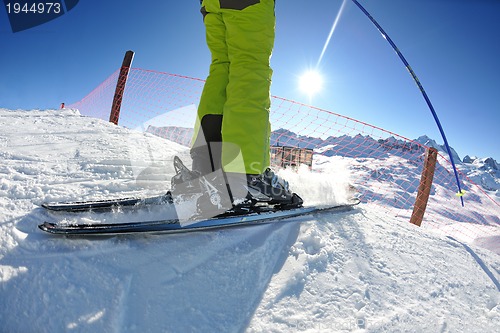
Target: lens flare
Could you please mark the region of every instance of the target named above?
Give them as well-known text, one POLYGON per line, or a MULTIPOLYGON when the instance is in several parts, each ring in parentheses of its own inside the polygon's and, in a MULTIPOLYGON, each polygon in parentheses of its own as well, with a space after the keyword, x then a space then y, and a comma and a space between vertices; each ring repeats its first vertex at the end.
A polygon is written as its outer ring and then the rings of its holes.
POLYGON ((341 15, 343 11, 345 6, 346 0, 343 0, 341 7, 335 19, 329 34, 326 40, 323 48, 317 63, 317 68, 321 62, 323 57, 330 42, 334 32, 338 24, 341 15))
POLYGON ((339 10, 333 23, 332 27, 326 40, 321 53, 316 64, 315 69, 310 69, 300 76, 299 81, 299 86, 300 90, 308 95, 311 100, 312 96, 321 91, 323 87, 323 78, 318 69, 336 28, 345 6, 347 0, 343 0, 342 4, 339 10))

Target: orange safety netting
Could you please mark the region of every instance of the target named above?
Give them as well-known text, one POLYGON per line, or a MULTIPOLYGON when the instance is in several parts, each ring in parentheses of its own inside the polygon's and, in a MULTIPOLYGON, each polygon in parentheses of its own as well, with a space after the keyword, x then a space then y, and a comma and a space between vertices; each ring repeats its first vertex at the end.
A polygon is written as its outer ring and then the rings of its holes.
MULTIPOLYGON (((352 182, 355 186, 362 203, 379 206, 379 210, 391 217, 406 221, 410 220, 424 164, 424 158, 427 147, 419 143, 378 127, 332 112, 289 100, 273 96, 270 117, 272 128, 271 145, 298 148, 303 152, 314 151, 312 169, 322 173, 321 163, 329 158, 341 159, 348 164, 352 182)), ((203 86, 204 80, 131 67, 123 96, 119 125, 152 133, 187 146, 191 140, 197 107, 203 86)), ((441 230, 446 234, 461 235, 465 241, 500 235, 500 206, 499 199, 459 172, 460 179, 466 192, 464 208, 456 194, 456 184, 450 162, 445 156, 438 154, 432 189, 422 226, 441 230)), ((111 107, 119 74, 119 69, 82 100, 69 106, 80 110, 83 115, 109 120, 111 107)), ((283 159, 281 150, 278 155, 283 159)))

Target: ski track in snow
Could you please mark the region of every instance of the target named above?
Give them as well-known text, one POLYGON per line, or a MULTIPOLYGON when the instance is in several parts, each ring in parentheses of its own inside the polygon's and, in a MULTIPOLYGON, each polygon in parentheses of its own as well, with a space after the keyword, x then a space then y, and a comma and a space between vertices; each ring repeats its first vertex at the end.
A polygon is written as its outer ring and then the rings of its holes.
MULTIPOLYGON (((167 190, 173 170, 170 159, 176 154, 188 161, 186 148, 148 134, 138 133, 94 119, 82 117, 74 110, 42 111, 9 111, 0 109, 0 157, 0 310, 0 332, 350 332, 496 332, 500 326, 500 257, 493 253, 388 217, 378 206, 363 204, 349 212, 311 216, 284 223, 178 235, 147 235, 83 238, 54 237, 38 230, 37 225, 46 219, 83 220, 153 219, 165 213, 161 209, 92 214, 51 214, 36 206, 45 201, 75 200, 158 194, 167 190)), ((346 200, 345 186, 349 181, 347 166, 336 160, 319 176, 302 169, 298 174, 281 173, 297 191, 302 189, 309 203, 321 204, 346 200)))

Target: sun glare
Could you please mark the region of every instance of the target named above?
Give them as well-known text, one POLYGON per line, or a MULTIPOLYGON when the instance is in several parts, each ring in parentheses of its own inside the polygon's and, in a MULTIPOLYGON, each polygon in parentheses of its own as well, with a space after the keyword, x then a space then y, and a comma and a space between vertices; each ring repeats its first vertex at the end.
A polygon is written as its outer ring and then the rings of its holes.
POLYGON ((321 91, 323 85, 323 81, 322 77, 320 73, 314 70, 309 70, 302 75, 299 79, 299 87, 302 92, 306 93, 310 97, 321 91))

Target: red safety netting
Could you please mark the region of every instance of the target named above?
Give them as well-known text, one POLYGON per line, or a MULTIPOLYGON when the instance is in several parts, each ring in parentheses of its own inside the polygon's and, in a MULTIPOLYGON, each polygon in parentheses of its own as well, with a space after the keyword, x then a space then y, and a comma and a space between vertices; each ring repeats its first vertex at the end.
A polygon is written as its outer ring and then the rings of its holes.
MULTIPOLYGON (((348 164, 352 182, 357 189, 360 198, 366 205, 377 205, 379 210, 392 217, 408 222, 413 210, 423 168, 426 146, 391 132, 342 115, 289 100, 273 96, 270 116, 272 127, 271 146, 282 146, 300 148, 314 151, 312 169, 321 172, 321 163, 330 158, 341 159, 348 164)), ((203 88, 204 80, 136 68, 131 68, 124 92, 119 119, 120 126, 149 132, 187 146, 191 140, 198 102, 203 88)), ((459 176, 466 194, 464 208, 456 195, 457 189, 451 165, 446 156, 439 154, 432 189, 422 226, 440 230, 447 234, 461 235, 463 240, 477 240, 500 235, 500 205, 498 197, 477 185, 459 171, 459 176)), ((118 70, 82 100, 69 106, 80 110, 83 115, 109 120, 111 107, 119 72, 118 70)))

